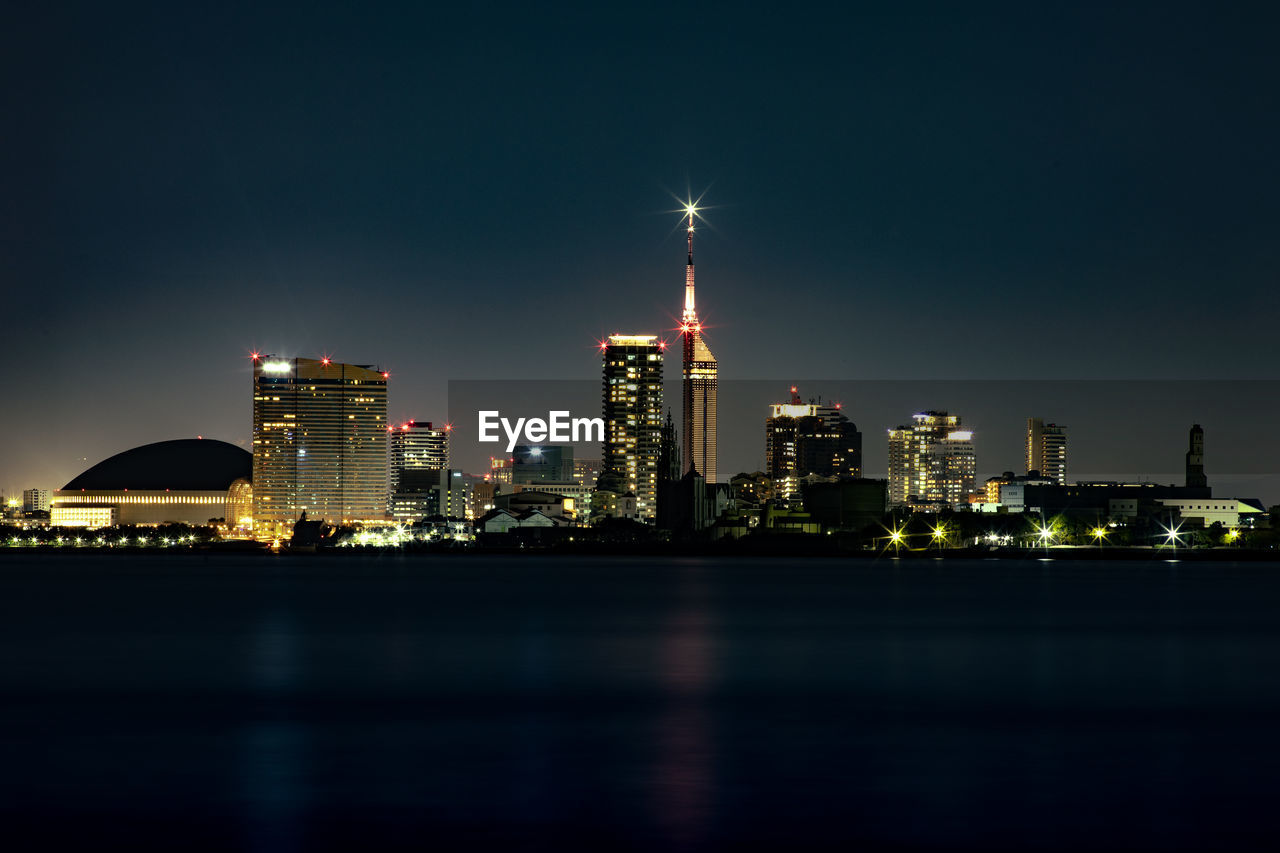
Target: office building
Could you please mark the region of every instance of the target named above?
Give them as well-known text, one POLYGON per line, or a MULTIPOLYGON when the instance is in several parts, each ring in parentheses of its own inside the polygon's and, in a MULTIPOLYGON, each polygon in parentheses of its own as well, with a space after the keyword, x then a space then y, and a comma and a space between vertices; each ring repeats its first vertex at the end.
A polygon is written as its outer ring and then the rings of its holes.
POLYGON ((1029 418, 1027 422, 1026 455, 1026 465, 1027 473, 1037 472, 1041 476, 1059 485, 1066 485, 1067 477, 1067 442, 1066 427, 1055 424, 1045 424, 1042 418, 1029 418))
POLYGON ((844 413, 840 403, 802 402, 796 387, 792 385, 790 403, 772 404, 765 426, 766 461, 765 472, 774 485, 776 498, 786 500, 798 494, 800 478, 811 475, 827 477, 861 477, 862 435, 844 413))
POLYGON ((448 424, 436 426, 430 421, 420 422, 411 419, 398 425, 388 426, 389 474, 389 484, 392 495, 398 490, 403 472, 407 470, 433 469, 438 471, 449 467, 450 455, 449 441, 451 428, 448 424))
POLYGON ((662 426, 662 373, 664 344, 655 335, 628 335, 614 334, 601 344, 603 368, 603 416, 605 431, 601 464, 618 479, 613 490, 619 495, 634 494, 637 517, 652 523, 656 512, 656 497, 662 426))
POLYGON ((976 460, 972 431, 961 429, 961 418, 943 411, 928 411, 913 415, 913 423, 889 430, 889 503, 895 505, 905 505, 937 509, 968 504, 968 495, 975 490, 976 460))
POLYGON ((680 330, 682 341, 682 406, 681 455, 683 460, 682 475, 692 469, 697 470, 709 484, 717 482, 717 361, 704 340, 702 325, 697 315, 695 303, 695 277, 692 244, 694 229, 694 208, 691 204, 688 208, 688 255, 686 269, 685 295, 680 330))
POLYGON ((370 365, 345 364, 324 359, 297 358, 291 359, 255 355, 253 369, 254 395, 253 432, 253 492, 255 535, 266 537, 289 534, 301 513, 306 512, 309 520, 340 524, 355 524, 387 520, 387 388, 389 375, 370 365))

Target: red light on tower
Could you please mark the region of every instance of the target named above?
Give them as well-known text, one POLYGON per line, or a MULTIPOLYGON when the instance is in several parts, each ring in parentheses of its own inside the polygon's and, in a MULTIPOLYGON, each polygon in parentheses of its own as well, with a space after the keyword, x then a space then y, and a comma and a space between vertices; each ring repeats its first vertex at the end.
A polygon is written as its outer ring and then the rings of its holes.
POLYGON ((326 356, 321 359, 322 365, 327 366, 331 363, 331 359, 326 356))
POLYGON ((383 372, 382 373, 382 377, 385 379, 389 379, 390 373, 386 371, 385 371, 383 372))
POLYGON ((452 426, 451 423, 446 423, 444 427, 445 431, 448 432, 452 430, 452 426))
POLYGON ((260 359, 260 353, 256 351, 252 351, 250 354, 250 359, 256 362, 260 359))
POLYGON ((660 340, 657 347, 661 350, 665 350, 667 346, 667 342, 664 340, 660 340))

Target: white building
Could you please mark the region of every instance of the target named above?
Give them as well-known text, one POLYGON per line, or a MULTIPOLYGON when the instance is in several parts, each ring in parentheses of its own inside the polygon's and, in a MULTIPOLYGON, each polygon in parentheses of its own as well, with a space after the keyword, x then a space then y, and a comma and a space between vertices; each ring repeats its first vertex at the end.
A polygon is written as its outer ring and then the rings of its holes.
POLYGON ((44 511, 49 511, 51 506, 51 496, 49 490, 36 488, 23 490, 23 512, 44 511))
POLYGON ((1229 528, 1240 526, 1242 517, 1249 523, 1250 517, 1263 513, 1262 509, 1247 502, 1236 499, 1188 498, 1161 498, 1157 501, 1168 509, 1176 510, 1183 520, 1197 520, 1207 527, 1217 522, 1229 528))

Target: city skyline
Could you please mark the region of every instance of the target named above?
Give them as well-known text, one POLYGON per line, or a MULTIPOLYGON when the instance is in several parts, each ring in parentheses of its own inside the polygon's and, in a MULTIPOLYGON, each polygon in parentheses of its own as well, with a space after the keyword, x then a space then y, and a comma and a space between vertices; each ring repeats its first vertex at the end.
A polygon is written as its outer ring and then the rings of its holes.
POLYGON ((653 330, 677 328, 675 256, 685 237, 669 212, 711 187, 698 249, 707 301, 701 311, 726 381, 853 379, 1262 379, 1271 375, 1270 340, 1280 306, 1268 298, 1277 265, 1280 180, 1270 154, 1280 139, 1279 93, 1266 83, 1276 12, 1137 8, 832 10, 793 24, 724 17, 711 10, 575 15, 505 9, 479 33, 464 10, 257 11, 251 20, 176 10, 157 16, 71 5, 60 10, 19 9, 5 62, 10 131, 0 143, 6 192, 0 209, 1 341, 30 359, 41 380, 14 384, 0 429, 0 483, 7 492, 68 479, 84 464, 135 444, 201 434, 246 442, 245 349, 381 361, 397 378, 391 419, 432 416, 444 408, 449 378, 590 378, 589 341, 633 320, 653 330), (204 391, 179 404, 136 383, 101 383, 85 360, 126 371, 177 373, 204 391), (536 329, 540 359, 519 357, 536 329), (674 34, 699 31, 696 50, 674 34))

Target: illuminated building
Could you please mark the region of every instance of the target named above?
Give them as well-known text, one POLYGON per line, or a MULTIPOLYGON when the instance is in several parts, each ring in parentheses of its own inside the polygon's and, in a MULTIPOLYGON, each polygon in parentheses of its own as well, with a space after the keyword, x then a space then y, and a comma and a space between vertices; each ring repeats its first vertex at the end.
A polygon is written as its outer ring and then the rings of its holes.
POLYGON ((55 491, 51 503, 51 525, 58 526, 101 527, 117 524, 148 525, 171 523, 206 525, 214 518, 229 519, 235 483, 249 480, 252 464, 250 453, 229 443, 207 439, 183 439, 144 445, 115 455, 95 465, 55 491))
POLYGON ((507 458, 501 458, 491 457, 490 461, 491 467, 489 477, 494 483, 503 484, 510 484, 512 480, 513 471, 512 467, 514 460, 507 458))
POLYGON ((640 519, 651 522, 655 519, 657 480, 661 445, 662 373, 664 344, 655 335, 626 335, 614 334, 601 344, 603 367, 603 415, 605 434, 602 449, 602 464, 606 472, 613 472, 619 480, 615 493, 635 495, 636 513, 640 519))
POLYGON ((389 484, 392 495, 398 490, 403 473, 407 470, 433 469, 438 471, 449 467, 450 451, 449 447, 450 425, 436 427, 430 422, 409 421, 388 427, 389 472, 389 484))
POLYGON ((1194 424, 1189 433, 1189 449, 1186 456, 1185 487, 1202 489, 1207 488, 1207 480, 1204 469, 1204 433, 1199 424, 1194 424))
POLYGON ((254 355, 253 488, 255 536, 286 535, 304 510, 309 520, 340 524, 383 521, 387 518, 387 387, 389 375, 369 365, 356 365, 311 358, 284 359, 254 355))
POLYGON ((790 403, 772 405, 765 426, 766 452, 766 474, 773 483, 776 497, 785 501, 798 493, 800 478, 810 475, 829 477, 861 477, 862 435, 843 413, 841 404, 803 403, 796 387, 792 386, 790 403))
POLYGON ((51 498, 48 489, 31 488, 23 491, 22 505, 24 512, 45 511, 49 511, 51 506, 51 498))
POLYGON ((683 406, 681 440, 682 474, 694 468, 710 483, 717 482, 717 361, 704 341, 702 325, 697 316, 695 304, 695 277, 692 245, 695 207, 688 205, 688 256, 686 270, 685 294, 680 331, 683 346, 682 369, 682 384, 683 406))
POLYGON ((573 479, 582 484, 593 487, 601 472, 602 464, 600 459, 584 459, 575 457, 573 461, 573 479))
POLYGON ((242 536, 251 536, 253 525, 253 495, 252 486, 247 478, 238 478, 228 487, 227 508, 224 518, 226 525, 233 535, 242 536))
POLYGON ((972 431, 960 429, 961 418, 946 412, 929 411, 914 415, 914 424, 889 430, 889 502, 895 505, 930 506, 937 508, 967 504, 969 494, 975 490, 976 460, 972 431))
POLYGON ((1027 424, 1026 465, 1028 474, 1035 472, 1059 485, 1066 485, 1067 469, 1067 444, 1066 427, 1054 424, 1045 424, 1041 418, 1029 418, 1027 424))

